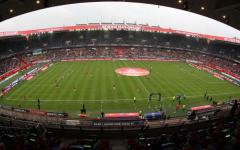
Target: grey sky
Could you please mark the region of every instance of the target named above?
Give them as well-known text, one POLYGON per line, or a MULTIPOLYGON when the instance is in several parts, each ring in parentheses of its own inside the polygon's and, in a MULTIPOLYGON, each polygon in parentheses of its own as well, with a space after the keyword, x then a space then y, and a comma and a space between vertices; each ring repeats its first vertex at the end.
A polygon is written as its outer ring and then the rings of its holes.
POLYGON ((84 3, 61 6, 44 9, 22 15, 4 21, 0 23, 0 31, 15 31, 33 29, 64 26, 79 24, 84 23, 109 22, 125 22, 141 24, 158 25, 165 28, 169 28, 199 33, 228 37, 235 37, 240 38, 240 31, 222 23, 206 17, 202 16, 189 12, 168 7, 137 3, 119 2, 95 2, 93 3, 84 3))

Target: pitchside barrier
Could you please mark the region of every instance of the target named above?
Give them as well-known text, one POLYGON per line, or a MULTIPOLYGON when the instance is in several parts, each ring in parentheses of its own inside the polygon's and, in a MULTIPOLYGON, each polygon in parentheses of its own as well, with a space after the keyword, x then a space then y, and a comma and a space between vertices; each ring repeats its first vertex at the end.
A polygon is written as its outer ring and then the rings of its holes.
POLYGON ((35 109, 29 109, 19 108, 15 108, 11 106, 4 106, 0 105, 0 115, 3 115, 20 119, 27 120, 31 120, 47 123, 59 124, 57 123, 62 122, 67 118, 68 118, 68 113, 62 112, 50 112, 42 111, 35 109))
POLYGON ((209 73, 215 77, 221 80, 225 80, 229 82, 238 86, 240 86, 240 76, 236 74, 229 72, 219 67, 212 65, 208 64, 207 66, 202 66, 201 62, 199 66, 199 63, 193 63, 188 61, 189 65, 190 65, 200 70, 202 70, 209 73), (213 70, 217 70, 219 72, 214 72, 213 70))
POLYGON ((106 113, 104 116, 105 119, 130 119, 139 118, 140 114, 136 112, 132 112, 134 113, 106 113))
POLYGON ((6 78, 9 77, 14 74, 29 67, 30 67, 30 65, 26 65, 24 66, 18 67, 5 73, 1 75, 0 76, 0 81, 1 81, 6 78))
POLYGON ((0 97, 5 95, 6 94, 15 86, 24 80, 29 80, 33 78, 38 72, 46 70, 51 64, 47 63, 49 64, 45 64, 40 67, 37 67, 26 73, 20 77, 16 79, 5 87, 3 89, 0 94, 0 97))
POLYGON ((78 58, 76 59, 64 59, 60 61, 64 62, 68 62, 81 61, 86 61, 97 60, 101 60, 106 61, 106 60, 110 61, 115 60, 124 60, 139 61, 154 61, 169 62, 178 62, 181 60, 173 59, 167 59, 151 58, 118 58, 120 59, 116 58, 78 58))
POLYGON ((110 128, 117 127, 140 128, 143 126, 144 126, 144 120, 140 118, 140 114, 136 112, 131 112, 133 113, 106 113, 104 116, 104 118, 93 120, 92 121, 92 126, 95 127, 99 127, 110 128))
MULTIPOLYGON (((153 114, 145 114, 146 118, 150 118, 148 121, 139 117, 139 113, 122 113, 104 114, 107 116, 104 118, 91 118, 77 119, 77 121, 69 120, 68 114, 63 112, 64 113, 58 112, 47 112, 34 109, 29 109, 15 108, 11 106, 0 106, 0 116, 12 119, 12 121, 18 120, 26 122, 34 123, 39 122, 47 126, 51 125, 52 128, 66 127, 79 129, 80 126, 83 129, 90 129, 94 130, 105 129, 119 129, 123 130, 127 129, 136 130, 145 128, 159 128, 174 125, 174 126, 182 124, 190 124, 193 122, 205 121, 202 119, 192 121, 186 119, 186 116, 176 118, 172 118, 164 120, 151 120, 151 116, 155 116, 152 118, 160 118, 161 114, 157 113, 153 114)), ((206 105, 207 106, 192 107, 191 111, 196 111, 196 115, 197 114, 204 116, 208 115, 214 111, 218 109, 220 110, 217 114, 212 117, 207 119, 221 118, 225 116, 229 116, 232 105, 228 103, 224 103, 216 106, 206 105)), ((236 110, 236 114, 240 114, 240 110, 236 110)))
POLYGON ((112 128, 120 127, 131 128, 140 128, 144 126, 145 125, 145 121, 144 120, 139 118, 138 119, 134 118, 136 119, 121 120, 107 119, 92 120, 92 127, 96 127, 99 128, 97 127, 112 128))

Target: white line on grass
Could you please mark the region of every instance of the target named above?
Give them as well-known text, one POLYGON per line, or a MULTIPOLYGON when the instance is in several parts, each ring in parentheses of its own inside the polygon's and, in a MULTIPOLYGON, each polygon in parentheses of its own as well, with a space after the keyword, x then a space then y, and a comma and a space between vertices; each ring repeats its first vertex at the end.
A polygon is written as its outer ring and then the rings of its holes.
MULTIPOLYGON (((75 100, 67 100, 69 99, 61 100, 56 100, 58 99, 53 100, 55 99, 49 100, 40 99, 40 101, 52 102, 55 101, 67 101, 65 102, 74 101, 94 101, 92 102, 96 101, 100 102, 99 101, 102 103, 107 101, 111 102, 113 101, 117 102, 122 101, 132 101, 132 99, 98 99, 100 100, 95 99, 91 99, 87 100, 89 99, 75 100)), ((6 99, 6 100, 13 101, 18 101, 21 99, 7 98, 6 99)), ((24 101, 37 101, 37 99, 30 99, 28 100, 21 100, 24 101)), ((139 99, 137 100, 142 100, 146 99, 147 101, 147 98, 142 98, 144 99, 139 99)))
POLYGON ((102 110, 103 106, 103 101, 101 101, 101 112, 103 112, 103 108, 102 110))
MULTIPOLYGON (((158 83, 161 83, 162 81, 161 82, 157 76, 156 79, 155 78, 153 75, 152 76, 152 72, 149 76, 151 77, 149 78, 154 78, 154 79, 151 79, 152 80, 158 81, 158 83)), ((148 109, 154 110, 154 109, 151 104, 152 103, 148 102, 148 107, 147 105, 148 109)), ((144 63, 142 64, 147 68, 151 68, 151 64, 150 66, 144 63)), ((165 93, 166 92, 165 88, 161 88, 161 91, 162 89, 165 93)), ((170 97, 161 97, 164 98, 172 98, 170 97)), ((150 93, 148 90, 149 94, 150 94, 150 93)), ((150 82, 149 80, 148 82, 150 82)))
MULTIPOLYGON (((184 69, 181 68, 180 71, 181 71, 199 80, 204 83, 208 83, 207 82, 197 75, 196 75, 188 70, 184 69)), ((195 67, 194 69, 196 69, 195 67)))
MULTIPOLYGON (((144 84, 144 83, 141 79, 137 77, 137 78, 139 82, 142 86, 147 94, 149 95, 151 93, 146 87, 144 84)), ((148 102, 148 107, 150 107, 150 109, 153 109, 150 102, 149 104, 148 102)), ((127 65, 127 64, 125 61, 124 63, 127 65)), ((144 65, 146 66, 145 63, 144 65)), ((132 62, 133 64, 133 61, 132 62)), ((148 69, 148 66, 147 67, 148 69)), ((149 81, 148 80, 148 82, 149 82, 149 81)), ((147 100, 148 100, 148 99, 147 98, 147 100)), ((136 107, 136 104, 135 105, 136 107)), ((136 108, 135 107, 135 109, 136 109, 136 108)))
MULTIPOLYGON (((141 79, 137 77, 137 79, 141 82, 139 82, 142 86, 147 94, 150 94, 151 93, 146 87, 141 79)), ((123 62, 127 65, 125 66, 129 65, 125 62, 123 62)))
POLYGON ((135 110, 138 111, 139 111, 139 109, 136 104, 135 102, 133 105, 135 110))
MULTIPOLYGON (((42 99, 42 101, 40 98, 41 101, 48 102, 61 101, 59 102, 64 101, 68 102, 70 101, 74 101, 72 102, 77 101, 75 102, 82 101, 99 101, 106 102, 119 101, 117 102, 122 101, 133 101, 133 99, 101 99, 97 100, 95 99, 91 99, 87 100, 89 99, 75 100, 66 100, 68 99, 62 100, 55 100, 57 99, 53 100, 55 99, 50 100, 46 100, 42 99)), ((213 94, 209 94, 212 96, 219 96, 228 95, 235 94, 239 94, 239 92, 231 92, 227 93, 223 93, 213 94)), ((204 94, 200 94, 202 95, 197 95, 185 96, 188 98, 192 98, 203 97, 204 94)), ((22 99, 10 98, 5 98, 5 100, 14 101, 18 101, 22 99)), ((140 98, 136 99, 136 101, 143 100, 148 100, 148 98, 140 98)), ((25 101, 37 101, 37 99, 31 99, 27 100, 22 100, 22 102, 25 101)), ((168 97, 161 97, 167 99, 173 98, 172 97, 172 96, 168 97)))

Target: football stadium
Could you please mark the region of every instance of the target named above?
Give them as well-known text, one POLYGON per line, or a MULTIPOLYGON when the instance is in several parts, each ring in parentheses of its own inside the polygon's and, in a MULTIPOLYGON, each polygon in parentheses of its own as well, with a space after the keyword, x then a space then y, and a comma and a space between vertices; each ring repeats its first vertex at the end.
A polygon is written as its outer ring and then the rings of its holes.
MULTIPOLYGON (((0 149, 100 149, 104 150, 112 149, 224 149, 234 150, 239 148, 240 132, 239 112, 240 96, 240 39, 236 37, 228 37, 158 26, 154 25, 125 22, 91 22, 80 24, 9 31, 0 32, 0 149)), ((192 4, 184 0, 175 2, 186 11, 192 4)), ((38 0, 35 4, 50 7, 51 2, 38 0)), ((223 22, 229 24, 229 16, 225 16, 223 22)), ((200 7, 203 12, 208 5, 200 7)), ((6 2, 0 2, 2 4, 11 5, 6 2)), ((14 13, 14 9, 10 9, 10 13, 14 13)))

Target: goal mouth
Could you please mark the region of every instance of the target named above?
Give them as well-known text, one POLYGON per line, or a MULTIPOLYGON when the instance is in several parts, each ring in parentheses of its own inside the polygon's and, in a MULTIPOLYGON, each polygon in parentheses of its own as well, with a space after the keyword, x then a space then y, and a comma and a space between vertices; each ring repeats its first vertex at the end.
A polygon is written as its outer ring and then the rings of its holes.
POLYGON ((126 67, 120 67, 122 68, 118 68, 115 70, 115 74, 116 73, 120 75, 127 76, 136 76, 134 77, 141 76, 145 76, 149 75, 150 71, 149 73, 149 70, 142 68, 126 67))

